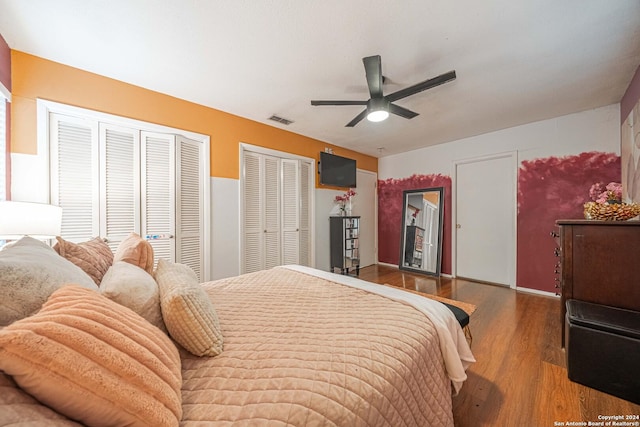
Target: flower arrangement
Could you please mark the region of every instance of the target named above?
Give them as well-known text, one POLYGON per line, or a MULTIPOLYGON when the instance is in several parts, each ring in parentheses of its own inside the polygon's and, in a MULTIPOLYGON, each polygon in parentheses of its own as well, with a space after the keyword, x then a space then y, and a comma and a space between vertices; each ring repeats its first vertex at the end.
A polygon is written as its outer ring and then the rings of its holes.
POLYGON ((622 184, 620 183, 612 182, 603 187, 603 183, 596 183, 591 186, 589 193, 591 200, 597 203, 604 204, 606 203, 611 204, 618 204, 622 203, 622 184))
POLYGON ((348 202, 350 203, 351 198, 356 195, 356 193, 353 189, 349 189, 346 193, 340 196, 336 196, 334 201, 339 204, 339 207, 341 216, 346 216, 346 205, 348 202))
POLYGON ((621 183, 612 182, 604 186, 604 183, 596 183, 591 186, 589 193, 591 201, 584 204, 584 215, 586 219, 609 220, 617 220, 621 221, 630 219, 640 214, 640 205, 634 203, 628 204, 622 202, 622 187, 621 183))

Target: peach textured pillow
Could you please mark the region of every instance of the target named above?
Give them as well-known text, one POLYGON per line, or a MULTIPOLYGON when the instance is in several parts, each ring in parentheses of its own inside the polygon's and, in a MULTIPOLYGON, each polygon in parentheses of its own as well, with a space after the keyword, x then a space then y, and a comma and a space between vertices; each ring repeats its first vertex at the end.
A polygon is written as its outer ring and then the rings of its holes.
POLYGON ((18 386, 41 402, 67 417, 92 426, 122 425, 139 426, 178 426, 182 415, 181 398, 181 366, 177 349, 168 337, 137 314, 92 290, 70 284, 55 291, 39 312, 32 316, 18 321, 0 330, 0 370, 13 377, 18 386))
POLYGON ((70 420, 65 416, 54 411, 50 408, 42 404, 16 385, 14 381, 6 374, 0 372, 0 426, 11 426, 20 427, 36 426, 59 427, 82 427, 82 425, 70 420))
POLYGON ((96 285, 100 285, 102 278, 112 264, 114 257, 110 248, 104 240, 98 237, 86 242, 76 243, 69 242, 58 236, 54 249, 60 255, 79 267, 93 279, 96 285))
POLYGON ((161 310, 165 325, 171 337, 188 351, 197 356, 215 356, 221 353, 223 349, 223 338, 217 314, 209 297, 199 283, 196 275, 192 269, 183 264, 173 263, 160 259, 155 272, 155 278, 160 290, 160 296, 161 310))
POLYGON ((114 256, 114 261, 124 261, 137 266, 148 272, 149 274, 153 274, 154 256, 154 252, 151 244, 136 233, 130 233, 128 237, 119 244, 114 256))

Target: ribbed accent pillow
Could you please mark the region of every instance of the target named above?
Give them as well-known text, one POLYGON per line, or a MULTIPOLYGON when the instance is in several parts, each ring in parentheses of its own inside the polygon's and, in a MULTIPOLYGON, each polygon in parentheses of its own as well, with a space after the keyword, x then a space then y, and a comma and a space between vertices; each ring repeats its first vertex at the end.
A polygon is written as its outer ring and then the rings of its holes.
POLYGON ((130 233, 129 236, 120 243, 114 255, 114 262, 119 261, 124 261, 137 266, 143 269, 149 274, 153 274, 154 258, 154 253, 152 245, 136 233, 130 233))
POLYGON ((102 279, 105 274, 113 262, 114 256, 108 244, 102 239, 98 237, 86 242, 76 243, 69 242, 58 236, 56 244, 53 249, 59 254, 80 268, 92 278, 96 285, 100 285, 102 279))
POLYGON ((221 353, 223 349, 223 338, 218 318, 214 306, 206 293, 199 283, 196 275, 191 268, 183 264, 173 263, 159 259, 155 273, 155 278, 160 288, 161 310, 165 325, 171 337, 191 353, 197 356, 215 356, 221 353))
POLYGON ((72 285, 56 290, 37 314, 16 322, 0 330, 0 369, 12 377, 21 388, 49 407, 68 417, 93 426, 127 425, 132 426, 177 426, 182 415, 181 398, 181 369, 178 351, 169 338, 134 312, 108 299, 97 292, 72 285))

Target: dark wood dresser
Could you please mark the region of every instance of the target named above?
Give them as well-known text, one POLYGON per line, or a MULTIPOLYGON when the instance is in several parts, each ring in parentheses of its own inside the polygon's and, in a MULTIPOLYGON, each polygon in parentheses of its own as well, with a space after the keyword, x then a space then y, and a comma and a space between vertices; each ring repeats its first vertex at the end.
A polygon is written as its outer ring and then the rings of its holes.
MULTIPOLYGON (((616 307, 640 311, 640 221, 557 220, 559 247, 556 252, 560 259, 555 271, 559 274, 561 300, 561 325, 565 324, 566 300, 572 299, 616 307)), ((563 327, 562 336, 562 345, 564 346, 565 339, 563 327)))

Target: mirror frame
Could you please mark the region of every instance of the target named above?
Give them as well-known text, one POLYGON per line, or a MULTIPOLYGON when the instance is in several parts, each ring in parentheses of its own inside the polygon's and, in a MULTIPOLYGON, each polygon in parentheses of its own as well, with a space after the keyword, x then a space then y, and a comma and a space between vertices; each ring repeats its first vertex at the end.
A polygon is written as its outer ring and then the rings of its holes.
POLYGON ((400 254, 398 263, 399 269, 438 277, 441 275, 442 249, 444 222, 444 187, 433 187, 429 188, 406 190, 403 191, 403 199, 402 220, 401 229, 400 254), (437 252, 436 268, 435 271, 429 271, 413 267, 404 266, 404 261, 406 238, 406 223, 407 213, 408 197, 413 194, 426 192, 439 192, 438 209, 438 221, 437 252))

